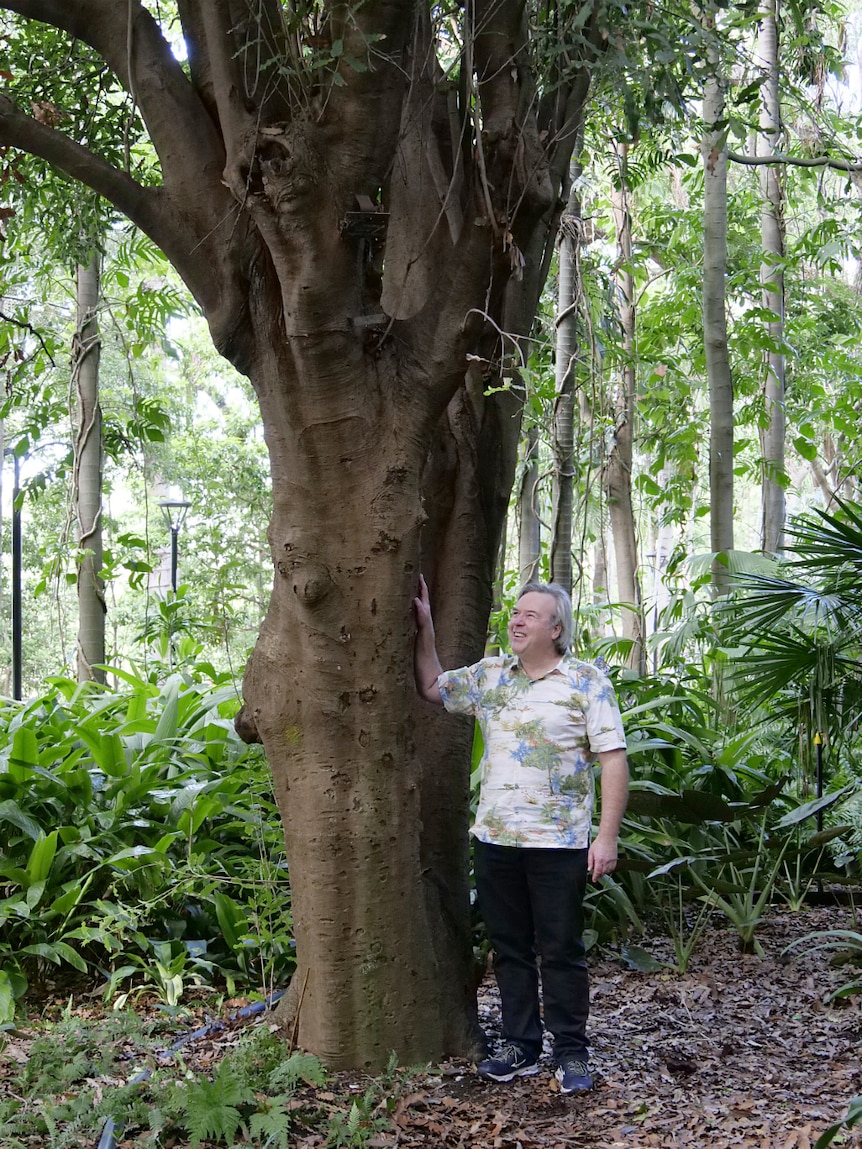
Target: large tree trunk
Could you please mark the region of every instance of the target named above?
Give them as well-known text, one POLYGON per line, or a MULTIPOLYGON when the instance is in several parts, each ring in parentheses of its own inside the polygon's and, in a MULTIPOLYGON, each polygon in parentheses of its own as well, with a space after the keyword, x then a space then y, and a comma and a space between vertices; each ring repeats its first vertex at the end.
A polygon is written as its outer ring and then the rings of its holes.
MULTIPOLYGON (((557 53, 558 74, 539 87, 532 73, 529 16, 521 0, 480 0, 458 11, 464 40, 455 83, 438 63, 431 5, 371 0, 352 8, 324 3, 316 30, 275 0, 180 0, 178 8, 188 52, 188 74, 139 0, 11 0, 0 8, 28 10, 93 44, 133 95, 160 157, 163 185, 145 188, 54 129, 35 122, 0 94, 0 142, 30 149, 102 192, 154 238, 184 277, 206 315, 216 347, 251 379, 258 397, 272 468, 274 509, 268 537, 275 571, 270 606, 246 674, 238 730, 266 747, 285 831, 298 965, 280 1012, 286 1033, 336 1067, 380 1068, 394 1049, 402 1061, 434 1060, 476 1048, 475 1007, 471 1002, 467 867, 469 727, 417 703, 412 672, 413 626, 409 608, 421 566, 429 573, 445 662, 463 662, 482 654, 497 550, 513 475, 519 418, 505 407, 550 261, 568 166, 590 74, 557 53), (310 35, 330 50, 307 50, 310 35)), ((590 4, 579 27, 598 40, 590 4)))
MULTIPOLYGON (((761 219, 763 257, 761 278, 764 308, 774 316, 767 324, 772 346, 764 357, 766 370, 764 388, 766 425, 761 430, 762 482, 761 546, 765 552, 778 553, 783 547, 785 515, 785 357, 781 347, 784 336, 784 227, 781 165, 767 165, 760 168, 762 202, 761 219)), ((781 113, 779 91, 777 0, 762 0, 757 48, 757 64, 764 78, 761 88, 761 105, 759 153, 770 156, 777 150, 781 131, 781 113)))
POLYGON ((77 267, 77 320, 73 346, 72 373, 76 399, 74 458, 74 488, 77 542, 81 552, 77 574, 78 603, 77 676, 79 681, 105 681, 105 602, 104 585, 99 573, 102 567, 102 419, 99 395, 100 337, 97 312, 100 290, 100 258, 95 252, 87 264, 77 267))
MULTIPOLYGON (((717 554, 732 550, 734 542, 733 472, 734 458, 733 389, 727 338, 726 298, 727 188, 727 149, 725 115, 725 81, 718 47, 713 39, 707 53, 709 69, 704 88, 703 115, 705 130, 702 146, 704 166, 704 264, 703 309, 704 341, 710 404, 710 524, 712 553, 717 554)), ((717 559, 713 565, 713 588, 719 594, 727 587, 728 567, 717 559)), ((708 35, 714 37, 716 4, 709 0, 700 10, 703 25, 708 35)))
POLYGON ((622 609, 622 635, 631 644, 627 660, 630 667, 645 671, 645 625, 639 575, 638 548, 632 494, 634 422, 636 380, 635 359, 635 309, 631 220, 627 191, 628 146, 622 143, 619 147, 619 187, 614 188, 611 195, 617 242, 617 265, 615 274, 622 341, 622 360, 614 401, 615 424, 613 445, 604 466, 603 480, 606 492, 613 539, 617 584, 617 597, 622 609))

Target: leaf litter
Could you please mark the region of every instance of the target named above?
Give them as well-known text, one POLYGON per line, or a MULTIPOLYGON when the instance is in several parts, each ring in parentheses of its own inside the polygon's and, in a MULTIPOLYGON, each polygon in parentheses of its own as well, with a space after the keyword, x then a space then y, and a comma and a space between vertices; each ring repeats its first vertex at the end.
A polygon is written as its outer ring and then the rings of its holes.
MULTIPOLYGON (((757 930, 764 956, 738 953, 735 931, 720 927, 707 929, 684 976, 667 967, 639 973, 614 954, 591 955, 592 1005, 590 1027, 594 1092, 576 1097, 560 1095, 547 1046, 538 1076, 498 1085, 480 1080, 470 1062, 456 1060, 401 1079, 396 1092, 377 1106, 386 1127, 368 1131, 360 1143, 372 1149, 574 1149, 810 1149, 824 1130, 844 1117, 852 1098, 862 1094, 862 996, 826 1000, 848 977, 847 969, 833 966, 825 953, 781 955, 789 943, 819 928, 857 927, 847 909, 812 908, 793 913, 776 912, 757 930)), ((330 1119, 369 1089, 373 1080, 355 1073, 331 1074, 325 1087, 301 1085, 290 1108, 318 1114, 318 1120, 295 1128, 294 1149, 323 1149, 330 1119)), ((252 1022, 233 1021, 182 1048, 183 1068, 209 1075, 249 1024, 270 1024, 265 1017, 252 1022)), ((0 1057, 0 1098, 27 1057, 35 1030, 10 1034, 0 1057)), ((499 1035, 499 1000, 492 976, 480 988, 480 1019, 492 1040, 499 1035)), ((862 1128, 842 1132, 833 1144, 862 1149, 862 1128)), ((660 959, 670 951, 663 938, 642 943, 660 959)))

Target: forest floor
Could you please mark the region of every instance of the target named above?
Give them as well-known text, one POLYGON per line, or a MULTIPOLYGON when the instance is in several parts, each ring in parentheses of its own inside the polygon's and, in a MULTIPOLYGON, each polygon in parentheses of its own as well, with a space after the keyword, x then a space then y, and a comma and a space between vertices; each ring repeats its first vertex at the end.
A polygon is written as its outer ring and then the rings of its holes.
MULTIPOLYGON (((296 1100, 297 1115, 317 1113, 317 1120, 297 1121, 290 1144, 297 1149, 317 1149, 336 1143, 379 1149, 635 1149, 649 1145, 666 1149, 810 1149, 824 1130, 845 1116, 850 1100, 862 1092, 862 995, 827 1002, 830 993, 852 978, 852 969, 832 965, 826 952, 783 958, 786 946, 814 930, 860 927, 851 910, 812 908, 791 914, 774 909, 758 932, 764 956, 739 954, 734 930, 717 925, 704 933, 684 976, 668 968, 642 973, 628 967, 620 957, 601 955, 591 959, 594 1092, 574 1098, 560 1095, 549 1056, 543 1057, 541 1075, 501 1085, 481 1081, 470 1062, 449 1062, 430 1071, 399 1077, 378 1109, 382 1119, 356 1131, 356 1141, 327 1142, 327 1124, 335 1112, 347 1113, 351 1097, 362 1099, 372 1082, 353 1074, 332 1074, 324 1087, 302 1086, 296 1100)), ((183 1046, 184 1068, 211 1074, 224 1052, 237 1045, 237 1024, 183 1046)), ((492 1039, 499 1028, 499 1002, 490 976, 480 991, 480 1018, 492 1039)), ((841 1132, 834 1145, 862 1147, 862 1128, 841 1132)), ((658 959, 671 960, 669 941, 648 939, 644 944, 658 959)), ((27 1031, 22 1031, 7 1050, 19 1061, 27 1056, 27 1031)), ((164 1145, 185 1144, 170 1137, 164 1145)))
MULTIPOLYGON (((828 995, 851 978, 848 968, 833 968, 824 953, 782 961, 785 946, 812 931, 855 926, 849 911, 815 909, 792 914, 775 913, 757 933, 765 956, 739 954, 733 929, 717 927, 704 933, 685 976, 668 969, 642 974, 607 956, 591 964, 592 994, 591 1024, 593 1093, 569 1098, 557 1092, 551 1059, 541 1076, 503 1085, 485 1083, 454 1065, 426 1095, 406 1105, 396 1145, 427 1146, 436 1142, 422 1135, 422 1126, 436 1125, 437 1145, 478 1149, 628 1149, 650 1146, 679 1149, 808 1149, 825 1129, 845 1116, 850 1099, 862 1092, 862 996, 826 1003, 828 995)), ((493 1033, 498 1014, 497 994, 489 984, 482 998, 485 1028, 493 1033)), ((670 961, 670 943, 659 939, 648 943, 650 953, 670 961)), ((846 1132, 834 1144, 862 1146, 862 1131, 846 1132)))

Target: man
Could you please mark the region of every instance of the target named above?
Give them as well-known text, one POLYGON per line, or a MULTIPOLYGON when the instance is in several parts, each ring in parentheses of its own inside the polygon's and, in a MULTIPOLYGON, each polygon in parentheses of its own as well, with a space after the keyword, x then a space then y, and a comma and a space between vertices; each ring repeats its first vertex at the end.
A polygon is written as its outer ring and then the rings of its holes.
POLYGON ((610 681, 595 666, 571 657, 572 605, 566 590, 554 584, 528 583, 521 591, 508 628, 512 656, 487 657, 475 665, 443 673, 438 657, 427 585, 420 575, 419 597, 413 600, 416 620, 415 674, 420 695, 452 712, 473 715, 481 726, 484 742, 479 804, 472 828, 477 895, 491 944, 502 1006, 503 1048, 478 1065, 478 1075, 500 1083, 537 1073, 543 1038, 538 991, 540 966, 544 1024, 553 1037, 556 1072, 563 1094, 591 1089, 586 1030, 589 1007, 589 987, 583 940, 583 899, 588 871, 594 881, 616 869, 618 832, 628 795, 628 770, 619 707, 610 681), (602 805, 599 832, 591 842, 594 758, 601 765, 602 805))

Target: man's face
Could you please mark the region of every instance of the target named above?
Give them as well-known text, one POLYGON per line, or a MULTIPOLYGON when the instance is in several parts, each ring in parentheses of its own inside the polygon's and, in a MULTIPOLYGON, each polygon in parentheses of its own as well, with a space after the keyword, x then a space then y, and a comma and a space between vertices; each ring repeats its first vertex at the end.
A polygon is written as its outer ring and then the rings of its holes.
POLYGON ((555 641, 561 632, 561 624, 552 622, 555 612, 555 600, 551 595, 532 591, 523 595, 516 604, 511 616, 508 628, 509 639, 512 652, 522 659, 526 656, 530 659, 543 661, 559 656, 555 646, 555 641))

